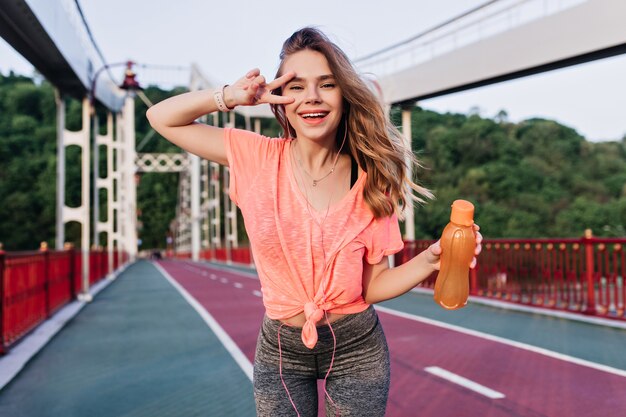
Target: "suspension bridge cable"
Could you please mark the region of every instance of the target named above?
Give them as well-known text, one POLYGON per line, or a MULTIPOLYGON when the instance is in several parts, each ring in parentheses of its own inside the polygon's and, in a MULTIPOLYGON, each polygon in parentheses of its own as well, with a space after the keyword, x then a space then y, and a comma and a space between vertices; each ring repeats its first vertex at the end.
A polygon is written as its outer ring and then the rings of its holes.
POLYGON ((463 13, 447 20, 431 28, 417 34, 408 39, 399 42, 364 56, 356 58, 353 62, 357 63, 360 62, 365 61, 376 56, 392 50, 399 47, 410 43, 424 36, 458 20, 483 8, 500 1, 501 0, 490 0, 463 13))
POLYGON ((110 78, 114 83, 116 82, 111 72, 107 62, 102 52, 98 46, 92 33, 89 24, 88 24, 82 9, 80 5, 79 0, 74 0, 76 6, 85 28, 93 46, 103 63, 106 67, 106 70, 110 78))

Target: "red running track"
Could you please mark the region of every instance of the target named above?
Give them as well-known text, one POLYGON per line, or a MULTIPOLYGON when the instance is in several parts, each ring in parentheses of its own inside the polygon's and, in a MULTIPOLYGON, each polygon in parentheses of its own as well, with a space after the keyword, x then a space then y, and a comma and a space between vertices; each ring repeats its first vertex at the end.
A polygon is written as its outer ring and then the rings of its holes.
MULTIPOLYGON (((391 391, 386 415, 390 417, 411 416, 436 417, 537 417, 541 416, 560 417, 580 416, 591 417, 611 417, 626 416, 626 378, 621 376, 547 356, 535 352, 452 330, 399 317, 378 311, 389 343, 392 366, 391 391), (493 399, 429 373, 424 368, 437 366, 504 394, 505 398, 493 399)), ((264 310, 260 296, 259 280, 236 272, 219 269, 203 264, 163 261, 160 265, 203 306, 229 335, 252 363, 256 341, 264 310)))

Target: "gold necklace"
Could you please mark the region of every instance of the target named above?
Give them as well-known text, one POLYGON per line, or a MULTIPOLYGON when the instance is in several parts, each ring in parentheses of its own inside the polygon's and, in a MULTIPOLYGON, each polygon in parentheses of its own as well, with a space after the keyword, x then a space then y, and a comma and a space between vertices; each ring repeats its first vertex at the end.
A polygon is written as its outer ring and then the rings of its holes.
MULTIPOLYGON (((344 137, 340 148, 337 153, 334 159, 333 165, 330 171, 319 179, 315 179, 305 168, 299 156, 295 155, 300 167, 305 174, 312 180, 312 186, 316 188, 317 184, 326 178, 333 173, 337 165, 338 159, 345 144, 347 136, 347 128, 344 133, 344 137)), ((298 152, 299 154, 299 149, 298 152)))
MULTIPOLYGON (((306 201, 306 205, 307 211, 316 224, 321 227, 325 220, 328 214, 333 195, 335 190, 335 187, 332 189, 327 205, 324 217, 321 224, 317 221, 311 210, 311 206, 309 199, 308 188, 308 184, 303 176, 301 171, 304 171, 301 166, 297 166, 295 162, 296 157, 294 147, 290 145, 290 152, 292 156, 291 160, 292 164, 292 168, 296 182, 301 184, 304 195, 306 201)), ((321 211, 314 208, 315 211, 319 211, 321 215, 321 211)), ((291 144, 293 146, 293 140, 291 144)))
POLYGON ((310 178, 312 182, 312 186, 316 188, 317 184, 326 178, 333 173, 336 167, 336 165, 338 161, 339 152, 338 152, 334 159, 333 165, 330 171, 326 174, 320 178, 316 179, 305 169, 301 160, 299 156, 295 155, 297 160, 299 164, 300 169, 310 178))
MULTIPOLYGON (((310 217, 313 221, 318 227, 320 231, 320 236, 323 259, 324 270, 328 267, 327 260, 325 244, 324 239, 324 229, 323 227, 329 213, 332 199, 336 190, 336 187, 333 187, 327 205, 324 215, 320 222, 316 217, 311 210, 311 205, 309 201, 309 197, 306 183, 303 178, 301 174, 299 175, 295 175, 296 183, 298 182, 298 176, 303 186, 305 197, 307 211, 310 217)), ((290 145, 290 150, 293 155, 293 152, 290 145)), ((324 303, 325 301, 325 293, 324 295, 324 303)))

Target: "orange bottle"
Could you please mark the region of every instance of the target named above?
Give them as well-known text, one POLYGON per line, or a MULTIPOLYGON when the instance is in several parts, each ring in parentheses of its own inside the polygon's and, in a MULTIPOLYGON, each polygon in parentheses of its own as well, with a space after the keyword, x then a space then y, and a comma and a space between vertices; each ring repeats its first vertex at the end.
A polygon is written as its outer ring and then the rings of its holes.
POLYGON ((440 261, 440 271, 436 280, 434 295, 434 300, 444 308, 452 310, 461 308, 466 305, 469 293, 469 267, 473 257, 476 243, 473 225, 474 205, 466 200, 455 200, 452 205, 450 221, 444 230, 440 242, 442 250, 440 261))

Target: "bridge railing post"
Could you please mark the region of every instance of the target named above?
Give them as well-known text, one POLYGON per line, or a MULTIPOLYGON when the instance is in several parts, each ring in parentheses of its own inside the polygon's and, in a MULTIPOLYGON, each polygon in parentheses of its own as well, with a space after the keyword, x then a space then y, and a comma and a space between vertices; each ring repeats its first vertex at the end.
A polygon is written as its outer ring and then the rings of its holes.
POLYGON ((6 254, 2 247, 2 244, 0 244, 0 354, 6 354, 5 332, 4 323, 6 315, 5 306, 5 266, 6 254))
POLYGON ((586 307, 583 313, 592 315, 596 314, 595 289, 594 277, 595 273, 594 256, 593 237, 591 229, 586 229, 582 240, 585 251, 585 277, 587 285, 587 298, 586 307))
POLYGON ((477 295, 478 291, 478 282, 477 273, 478 263, 474 268, 470 270, 470 293, 473 295, 477 295))
POLYGON ((46 319, 50 317, 50 296, 51 298, 50 289, 50 264, 48 247, 46 242, 41 242, 39 250, 43 257, 43 264, 42 268, 43 275, 44 301, 44 305, 45 315, 46 319))
MULTIPOLYGON (((415 107, 415 103, 407 104, 402 107, 402 131, 407 148, 412 150, 412 114, 415 107)), ((405 220, 405 234, 404 238, 411 241, 415 241, 415 217, 413 200, 409 198, 407 200, 404 212, 405 220)), ((407 177, 412 179, 413 173, 413 167, 410 160, 406 160, 407 172, 407 177)))
POLYGON ((69 268, 68 274, 69 276, 68 284, 69 286, 70 300, 75 300, 77 296, 75 283, 76 281, 75 251, 73 246, 70 242, 65 242, 63 248, 68 258, 69 268))

